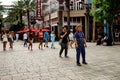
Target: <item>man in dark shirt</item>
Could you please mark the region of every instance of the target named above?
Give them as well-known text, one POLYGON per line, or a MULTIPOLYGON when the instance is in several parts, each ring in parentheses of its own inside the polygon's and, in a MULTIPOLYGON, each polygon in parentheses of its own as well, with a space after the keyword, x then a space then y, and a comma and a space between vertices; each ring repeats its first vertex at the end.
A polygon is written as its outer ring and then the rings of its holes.
POLYGON ((68 37, 69 33, 67 32, 66 27, 64 27, 62 33, 60 35, 61 40, 62 38, 61 49, 59 53, 60 58, 64 49, 65 49, 65 56, 67 59, 68 55, 67 57, 68 49, 68 37))

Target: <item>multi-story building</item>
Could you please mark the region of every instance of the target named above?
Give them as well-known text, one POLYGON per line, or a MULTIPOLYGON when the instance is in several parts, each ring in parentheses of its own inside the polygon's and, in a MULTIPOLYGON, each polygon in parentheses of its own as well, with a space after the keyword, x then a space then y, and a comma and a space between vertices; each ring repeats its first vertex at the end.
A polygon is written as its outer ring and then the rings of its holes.
MULTIPOLYGON (((56 31, 55 32, 57 39, 59 35, 62 30, 61 30, 63 26, 66 26, 67 28, 67 9, 65 5, 65 0, 47 0, 46 3, 42 4, 44 5, 44 8, 42 10, 43 21, 44 27, 48 28, 49 27, 52 31, 56 31)), ((87 39, 88 38, 90 37, 86 34, 88 34, 91 32, 89 31, 88 30, 88 24, 87 20, 88 20, 86 15, 85 14, 87 10, 86 9, 86 4, 84 4, 88 1, 91 1, 89 0, 70 0, 70 28, 75 29, 75 26, 79 24, 82 24, 83 27, 83 31, 85 32, 87 39)))

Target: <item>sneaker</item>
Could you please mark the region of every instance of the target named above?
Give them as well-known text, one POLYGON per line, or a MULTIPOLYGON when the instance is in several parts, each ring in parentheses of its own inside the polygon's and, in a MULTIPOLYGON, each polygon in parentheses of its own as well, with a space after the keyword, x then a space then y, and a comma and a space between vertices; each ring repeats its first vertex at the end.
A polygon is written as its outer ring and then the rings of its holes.
POLYGON ((39 47, 38 47, 39 49, 41 48, 39 47))
POLYGON ((63 58, 61 57, 63 56, 59 55, 60 58, 63 58))
POLYGON ((28 47, 28 51, 30 49, 29 45, 28 47))
POLYGON ((3 49, 3 51, 6 51, 6 49, 3 49))
POLYGON ((77 66, 83 66, 79 63, 77 63, 77 66))
POLYGON ((65 56, 65 58, 69 58, 69 56, 65 56))
POLYGON ((87 65, 88 63, 87 62, 83 62, 83 64, 87 65))

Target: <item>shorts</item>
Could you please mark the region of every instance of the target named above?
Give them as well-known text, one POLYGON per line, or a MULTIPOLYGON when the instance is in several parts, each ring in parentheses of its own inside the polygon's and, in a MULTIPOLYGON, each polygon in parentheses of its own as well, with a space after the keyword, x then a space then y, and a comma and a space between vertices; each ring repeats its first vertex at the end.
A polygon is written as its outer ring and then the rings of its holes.
POLYGON ((40 38, 39 40, 41 45, 43 42, 43 38, 40 38))
POLYGON ((33 39, 31 39, 30 38, 29 43, 33 43, 33 39))

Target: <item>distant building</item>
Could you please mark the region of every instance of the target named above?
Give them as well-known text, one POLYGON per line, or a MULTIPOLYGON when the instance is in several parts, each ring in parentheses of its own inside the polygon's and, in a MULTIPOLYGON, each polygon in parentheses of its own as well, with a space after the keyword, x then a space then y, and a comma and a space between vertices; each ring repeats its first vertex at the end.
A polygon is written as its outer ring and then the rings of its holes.
MULTIPOLYGON (((37 7, 38 8, 36 12, 39 12, 40 16, 44 17, 42 18, 43 22, 43 27, 51 29, 51 31, 55 31, 56 36, 58 37, 61 31, 61 28, 64 26, 68 27, 67 26, 67 9, 65 5, 65 1, 63 0, 48 0, 44 1, 44 0, 43 1, 41 0, 41 5, 40 3, 35 5, 39 5, 39 8, 37 7), (61 12, 61 13, 59 12, 60 10, 61 12)), ((86 12, 86 8, 85 3, 91 3, 91 0, 71 0, 70 3, 70 28, 74 29, 75 30, 76 25, 81 24, 82 24, 84 32, 85 32, 87 38, 87 26, 88 26, 87 22, 87 18, 85 14, 86 12)), ((36 13, 37 15, 39 14, 37 13, 36 13)), ((91 25, 92 27, 92 22, 91 25)))

